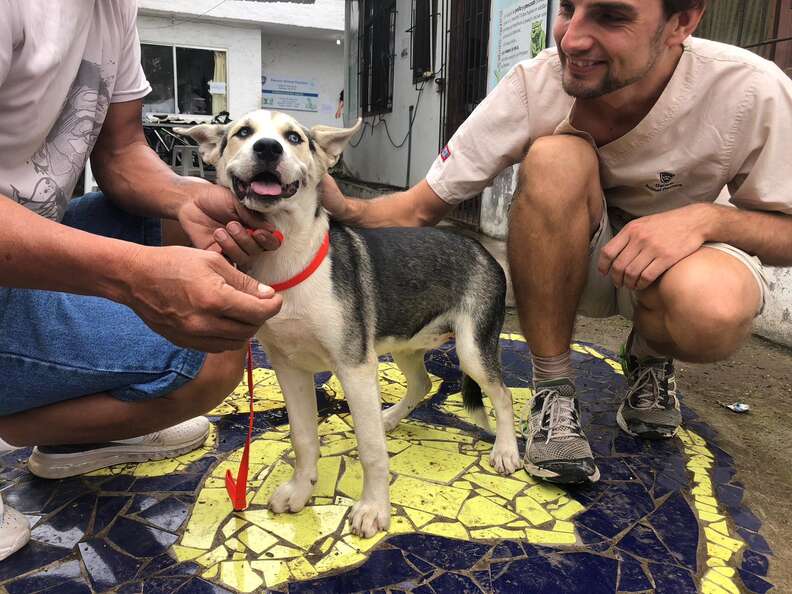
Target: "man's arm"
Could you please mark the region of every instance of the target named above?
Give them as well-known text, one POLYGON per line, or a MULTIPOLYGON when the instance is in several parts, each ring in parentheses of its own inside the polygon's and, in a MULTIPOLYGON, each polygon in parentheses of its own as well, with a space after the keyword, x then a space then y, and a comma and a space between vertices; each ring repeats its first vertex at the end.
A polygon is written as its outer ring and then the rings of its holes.
POLYGON ((369 200, 344 197, 332 177, 326 175, 319 188, 324 205, 334 218, 355 226, 366 227, 407 227, 430 226, 437 224, 453 207, 438 196, 425 180, 407 190, 369 200))
POLYGON ((792 216, 786 214, 747 210, 717 205, 704 205, 708 212, 704 217, 706 241, 727 243, 759 258, 766 266, 792 266, 792 216))

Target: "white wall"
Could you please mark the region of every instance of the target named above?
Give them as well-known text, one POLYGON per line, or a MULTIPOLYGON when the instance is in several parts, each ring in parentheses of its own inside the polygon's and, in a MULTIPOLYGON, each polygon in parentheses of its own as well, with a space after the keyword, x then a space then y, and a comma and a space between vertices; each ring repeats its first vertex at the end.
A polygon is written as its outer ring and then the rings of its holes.
POLYGON ((768 268, 768 277, 770 290, 763 314, 756 322, 755 329, 757 333, 772 340, 792 347, 792 268, 768 268))
MULTIPOLYGON (((394 93, 392 113, 383 115, 394 143, 400 144, 407 134, 409 123, 409 105, 417 105, 417 112, 413 128, 410 186, 423 179, 438 153, 441 96, 434 81, 426 82, 422 96, 418 105, 418 93, 413 85, 410 64, 410 34, 406 32, 411 26, 412 0, 397 0, 396 55, 394 71, 394 93)), ((408 144, 398 149, 388 140, 384 124, 376 117, 367 119, 368 125, 365 136, 357 148, 349 147, 344 154, 345 163, 356 177, 363 180, 403 187, 406 182, 408 144)), ((440 63, 440 41, 438 41, 435 69, 440 63)), ((359 89, 355 83, 347 92, 357 94, 359 89)), ((442 16, 438 16, 438 32, 441 31, 442 16)), ((356 40, 346 42, 354 44, 356 40)))
POLYGON ((156 43, 189 47, 202 47, 227 50, 228 106, 232 118, 238 117, 249 111, 260 108, 261 98, 261 34, 258 27, 229 26, 192 21, 172 23, 171 19, 140 15, 138 19, 138 27, 141 43, 156 43))
POLYGON ((344 126, 343 119, 335 120, 339 92, 344 88, 344 47, 331 40, 316 40, 272 35, 264 31, 261 36, 261 63, 262 75, 278 75, 303 80, 316 80, 319 94, 319 112, 292 111, 282 110, 293 116, 304 125, 310 127, 317 124, 344 126))

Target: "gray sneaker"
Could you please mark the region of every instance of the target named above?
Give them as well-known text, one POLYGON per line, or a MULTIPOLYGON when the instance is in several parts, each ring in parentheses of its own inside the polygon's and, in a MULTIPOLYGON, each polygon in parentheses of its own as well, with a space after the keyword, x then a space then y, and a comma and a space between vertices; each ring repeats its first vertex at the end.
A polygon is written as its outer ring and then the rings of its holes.
POLYGON ((628 383, 625 398, 617 412, 617 422, 620 428, 630 435, 647 439, 665 439, 673 437, 677 432, 682 420, 679 403, 677 398, 673 359, 647 358, 639 361, 636 357, 629 355, 625 346, 622 353, 622 365, 628 383))
POLYGON ((591 449, 587 439, 581 428, 579 407, 575 394, 575 387, 571 380, 565 379, 537 382, 533 399, 526 405, 521 422, 522 431, 526 441, 524 467, 529 474, 549 482, 567 484, 587 482, 596 482, 600 477, 600 473, 594 461, 591 449))

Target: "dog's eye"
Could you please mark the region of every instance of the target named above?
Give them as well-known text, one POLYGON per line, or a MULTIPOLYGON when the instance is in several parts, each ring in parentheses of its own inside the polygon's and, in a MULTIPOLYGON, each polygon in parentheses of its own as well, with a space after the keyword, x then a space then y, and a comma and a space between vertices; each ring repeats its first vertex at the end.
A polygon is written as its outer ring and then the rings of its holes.
POLYGON ((295 132, 291 132, 286 135, 286 139, 291 143, 295 145, 300 145, 303 141, 302 137, 297 133, 295 132))
POLYGON ((252 135, 253 133, 253 129, 247 126, 244 126, 237 131, 236 136, 237 136, 241 138, 246 138, 252 135))

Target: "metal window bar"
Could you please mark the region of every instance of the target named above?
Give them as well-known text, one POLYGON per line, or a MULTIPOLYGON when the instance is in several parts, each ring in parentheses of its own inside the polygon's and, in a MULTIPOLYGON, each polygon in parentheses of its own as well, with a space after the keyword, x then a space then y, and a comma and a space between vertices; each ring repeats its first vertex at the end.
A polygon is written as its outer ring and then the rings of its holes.
POLYGON ((373 0, 364 0, 360 14, 359 57, 360 55, 359 90, 361 108, 364 116, 386 113, 392 111, 395 54, 396 0, 377 1, 373 0))
POLYGON ((413 75, 413 85, 426 80, 434 74, 434 53, 436 48, 437 8, 437 0, 412 0, 412 14, 411 27, 407 31, 411 36, 411 47, 410 56, 413 75))

